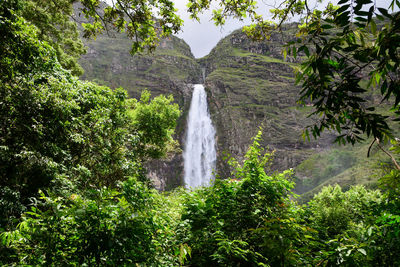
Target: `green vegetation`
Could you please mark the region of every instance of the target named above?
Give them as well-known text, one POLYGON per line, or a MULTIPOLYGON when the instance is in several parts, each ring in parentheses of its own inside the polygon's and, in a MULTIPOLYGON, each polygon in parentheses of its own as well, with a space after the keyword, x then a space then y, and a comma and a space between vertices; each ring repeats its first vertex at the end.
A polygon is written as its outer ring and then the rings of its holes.
POLYGON ((69 0, 46 1, 36 0, 19 1, 24 4, 24 8, 17 10, 24 19, 36 26, 39 39, 47 42, 54 49, 58 61, 63 68, 71 71, 75 75, 81 75, 83 70, 77 61, 86 51, 82 41, 79 37, 79 33, 77 29, 77 24, 71 18, 73 12, 73 8, 69 0))
MULTIPOLYGON (((215 180, 212 186, 191 191, 179 188, 172 192, 160 193, 153 189, 145 174, 144 165, 149 160, 162 157, 177 144, 172 138, 180 112, 172 97, 159 96, 152 99, 149 92, 143 91, 139 100, 127 98, 127 92, 120 88, 115 90, 89 82, 81 82, 59 63, 57 48, 41 36, 40 27, 28 22, 23 15, 24 8, 31 8, 31 1, 4 0, 0 5, 0 264, 6 266, 104 266, 373 266, 396 266, 400 264, 400 171, 396 160, 400 154, 400 142, 393 138, 390 149, 377 144, 384 153, 390 155, 392 160, 379 171, 381 191, 358 186, 342 189, 339 185, 325 187, 305 205, 298 205, 294 192, 293 170, 274 172, 270 169, 273 153, 265 153, 262 144, 262 131, 258 132, 242 160, 231 158, 227 161, 231 168, 226 180, 215 180)), ((337 149, 313 157, 301 165, 296 172, 315 177, 318 184, 322 185, 327 177, 335 177, 359 165, 359 156, 350 150, 337 149), (320 170, 309 170, 310 166, 317 166, 320 170)), ((273 107, 251 103, 239 103, 242 107, 263 110, 254 116, 269 113, 274 121, 279 119, 273 107)), ((138 32, 143 35, 152 33, 150 20, 138 32)), ((285 125, 273 123, 268 131, 289 129, 285 125)), ((252 79, 237 71, 243 83, 250 83, 252 79)), ((248 94, 257 94, 262 91, 255 87, 248 94)), ((227 71, 228 67, 212 74, 217 76, 227 71)), ((305 112, 284 105, 291 112, 305 112)), ((115 9, 109 9, 106 17, 114 15, 115 9)), ((360 146, 359 151, 370 150, 371 147, 360 146)), ((168 1, 162 3, 170 8, 168 1)))
MULTIPOLYGON (((150 101, 150 93, 144 92, 140 101, 127 99, 127 93, 122 89, 115 90, 88 82, 82 82, 61 67, 57 59, 57 52, 45 41, 41 40, 38 29, 26 21, 18 11, 27 3, 9 0, 0 4, 1 32, 0 56, 1 102, 0 114, 2 122, 0 126, 1 212, 1 229, 5 242, 0 248, 1 262, 5 264, 14 260, 19 250, 13 250, 3 246, 10 240, 3 232, 18 227, 21 231, 29 226, 32 230, 26 240, 36 239, 38 247, 28 260, 33 264, 64 262, 63 256, 58 255, 49 261, 46 255, 53 252, 61 246, 71 250, 73 254, 79 255, 74 247, 67 246, 63 241, 72 242, 77 239, 72 234, 71 239, 60 238, 70 225, 69 216, 73 216, 78 222, 74 230, 78 231, 98 218, 109 218, 101 212, 96 214, 98 208, 104 207, 106 213, 111 210, 114 189, 123 181, 127 181, 125 186, 140 186, 131 181, 142 180, 147 181, 144 176, 143 163, 149 158, 160 158, 174 143, 172 138, 179 112, 178 106, 172 103, 173 99, 160 96, 150 101), (21 212, 27 211, 27 223, 22 222, 21 212), (50 226, 60 234, 48 236, 50 226), (101 199, 105 193, 107 202, 99 204, 96 200, 101 199), (27 209, 33 202, 42 208, 27 209), (88 218, 79 219, 75 216, 90 214, 88 218), (77 200, 75 207, 71 207, 68 202, 77 200), (42 220, 30 220, 42 216, 42 220)), ((131 217, 132 213, 124 210, 124 203, 120 203, 121 212, 119 216, 132 220, 132 226, 142 224, 140 243, 144 242, 143 249, 135 243, 138 251, 131 253, 140 254, 149 247, 145 243, 148 227, 144 218, 135 219, 131 217)), ((99 254, 91 254, 86 247, 78 242, 73 244, 83 251, 78 257, 91 258, 85 262, 98 261, 99 254)), ((87 236, 81 241, 85 243, 91 232, 99 229, 88 229, 87 236)), ((119 223, 115 222, 114 228, 105 229, 118 231, 119 223)), ((93 244, 88 243, 91 250, 93 244)))
POLYGON ((179 31, 183 22, 177 14, 172 1, 165 0, 159 1, 145 1, 138 3, 132 0, 119 0, 106 5, 103 1, 97 0, 86 1, 86 0, 79 1, 82 6, 81 11, 87 20, 82 24, 84 31, 84 37, 95 37, 105 31, 115 30, 117 32, 126 34, 132 41, 130 52, 134 54, 145 51, 154 51, 161 39, 179 31))
POLYGON ((381 168, 381 164, 388 164, 390 160, 384 152, 379 149, 374 147, 370 152, 370 157, 366 158, 370 144, 359 144, 353 147, 337 147, 314 155, 302 162, 295 168, 296 172, 296 187, 295 192, 301 194, 303 200, 308 200, 312 198, 314 194, 320 191, 324 186, 338 184, 343 188, 347 190, 351 186, 355 184, 363 185, 369 188, 376 188, 378 179, 382 173, 381 168))
MULTIPOLYGON (((211 102, 211 110, 215 115, 219 140, 219 150, 241 156, 249 136, 254 135, 258 126, 262 125, 265 129, 263 138, 265 147, 269 146, 277 151, 274 166, 278 170, 294 167, 306 160, 303 165, 314 169, 308 169, 306 175, 297 170, 300 177, 297 181, 296 192, 303 193, 310 191, 304 199, 309 199, 325 185, 338 183, 347 190, 351 185, 360 184, 375 188, 379 173, 379 164, 390 159, 382 152, 367 158, 368 148, 374 140, 367 137, 372 134, 372 126, 361 130, 363 120, 384 119, 390 129, 392 139, 397 136, 399 125, 397 119, 394 91, 387 100, 380 89, 382 84, 370 84, 371 72, 378 62, 371 59, 361 64, 357 53, 376 53, 378 48, 372 41, 376 37, 370 34, 370 25, 366 26, 362 18, 369 19, 366 14, 372 14, 370 9, 367 13, 360 13, 359 8, 363 5, 367 11, 372 1, 342 1, 341 6, 345 6, 346 12, 353 10, 361 14, 353 14, 360 20, 346 22, 346 27, 340 28, 333 22, 324 21, 337 7, 330 6, 327 10, 315 11, 314 17, 306 7, 307 1, 286 1, 273 12, 277 18, 285 20, 295 13, 304 13, 311 16, 305 18, 314 23, 315 29, 304 28, 306 24, 281 24, 279 29, 272 30, 275 26, 271 22, 269 32, 262 32, 265 28, 256 20, 257 26, 253 30, 259 30, 266 38, 261 42, 256 42, 257 38, 249 38, 239 30, 221 40, 208 56, 199 61, 210 69, 206 80, 217 103, 211 102), (354 62, 355 71, 366 64, 365 68, 352 78, 357 77, 357 85, 337 88, 343 80, 337 72, 346 73, 343 69, 332 70, 332 74, 320 80, 321 84, 312 82, 313 77, 318 77, 321 72, 318 68, 329 57, 336 60, 341 57, 338 53, 348 56, 349 70, 354 62), (357 162, 350 168, 329 162, 327 155, 333 140, 340 141, 356 140, 355 136, 363 138, 366 142, 352 148, 332 147, 343 152, 352 150, 357 162), (315 45, 319 45, 322 52, 325 39, 327 43, 336 40, 339 48, 326 47, 333 50, 319 63, 315 63, 303 80, 297 79, 298 88, 288 77, 295 77, 290 66, 295 67, 298 75, 303 75, 305 70, 301 64, 313 60, 316 55, 315 45), (363 32, 351 51, 346 51, 334 34, 342 34, 341 39, 345 44, 346 28, 363 32), (310 94, 298 103, 305 79, 307 75, 312 79, 308 85, 311 93, 314 89, 321 93, 319 100, 316 95, 310 94), (299 136, 302 131, 309 129, 303 135, 304 141, 314 130, 314 125, 320 130, 315 139, 304 142, 299 136), (340 113, 347 109, 346 113, 330 127, 321 123, 331 117, 331 122, 338 118, 340 113), (324 163, 311 164, 320 152, 324 163), (344 105, 332 112, 327 117, 326 112, 335 105, 344 105), (327 106, 325 110, 315 109, 317 102, 327 106), (365 91, 359 92, 351 91, 358 86, 365 91), (354 119, 365 111, 364 118, 354 119), (306 54, 303 45, 307 46, 309 58, 306 54), (374 52, 368 51, 369 47, 373 47, 374 52), (346 139, 347 134, 351 135, 351 139, 346 139), (365 44, 360 40, 364 37, 365 44), (316 40, 310 40, 316 35, 316 40), (312 159, 306 159, 313 154, 312 159), (325 22, 330 25, 322 26, 325 22), (337 171, 332 173, 329 169, 337 171)), ((396 13, 382 21, 381 9, 375 8, 372 23, 376 23, 378 30, 383 29, 381 39, 385 33, 397 35, 396 13)), ((221 5, 224 16, 236 15, 228 10, 236 8, 230 2, 221 5)), ((384 61, 394 66, 398 60, 398 56, 394 51, 391 58, 384 61)), ((398 78, 394 69, 388 77, 392 77, 395 85, 398 78)), ((192 1, 198 10, 204 8, 199 1, 192 1)), ((220 162, 219 169, 228 168, 224 163, 220 162)), ((375 141, 372 151, 379 147, 375 141)), ((382 144, 385 138, 378 138, 382 144)), ((373 1, 380 8, 378 1, 373 1)), ((393 90, 399 86, 392 85, 393 90)), ((251 16, 251 10, 246 14, 251 16)))
MULTIPOLYGON (((263 146, 276 150, 273 166, 273 169, 281 171, 297 165, 311 155, 321 151, 317 148, 326 149, 330 146, 332 138, 330 134, 326 134, 319 140, 309 142, 302 140, 301 133, 304 126, 312 124, 316 117, 307 117, 313 108, 296 104, 299 89, 293 83, 294 77, 292 63, 285 62, 281 54, 282 39, 288 38, 287 33, 283 31, 282 35, 272 36, 270 40, 259 43, 252 41, 240 31, 236 31, 220 41, 208 56, 199 60, 201 64, 207 67, 208 74, 206 80, 206 84, 210 89, 210 110, 216 127, 218 139, 218 150, 234 155, 240 158, 244 155, 250 139, 256 133, 260 124, 265 129, 262 140, 263 146)), ((221 159, 218 166, 218 170, 223 178, 228 176, 223 172, 231 167, 221 159)))
MULTIPOLYGON (((400 263, 399 252, 399 203, 396 197, 398 188, 389 188, 386 194, 359 186, 351 188, 344 193, 339 186, 326 187, 305 206, 297 205, 290 190, 294 185, 291 179, 291 171, 270 175, 266 173, 272 154, 263 152, 259 144, 261 131, 255 138, 242 164, 233 159, 229 161, 234 170, 231 174, 231 179, 216 180, 213 186, 189 191, 179 189, 162 195, 132 177, 114 187, 74 191, 65 187, 63 192, 51 190, 46 194, 42 192, 27 212, 23 214, 17 227, 1 233, 1 263, 9 265, 50 265, 54 264, 81 265, 100 265, 181 266, 230 266, 251 265, 274 266, 320 265, 325 266, 357 266, 396 265, 400 263)), ((385 182, 393 181, 396 171, 388 174, 385 182)))

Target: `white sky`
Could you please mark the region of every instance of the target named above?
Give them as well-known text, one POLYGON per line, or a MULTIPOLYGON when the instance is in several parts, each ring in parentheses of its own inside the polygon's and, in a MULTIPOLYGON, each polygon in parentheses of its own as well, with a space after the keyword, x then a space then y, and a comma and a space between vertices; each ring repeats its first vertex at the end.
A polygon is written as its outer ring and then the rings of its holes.
POLYGON ((179 15, 184 21, 184 25, 181 32, 176 35, 183 39, 188 43, 191 48, 193 55, 197 58, 203 57, 208 54, 211 50, 221 39, 229 34, 233 31, 247 24, 246 23, 231 19, 226 21, 226 23, 223 27, 219 27, 215 26, 213 22, 210 21, 212 12, 208 10, 199 16, 200 18, 200 23, 196 21, 189 18, 189 15, 186 11, 186 6, 187 0, 174 0, 175 6, 178 10, 179 15))

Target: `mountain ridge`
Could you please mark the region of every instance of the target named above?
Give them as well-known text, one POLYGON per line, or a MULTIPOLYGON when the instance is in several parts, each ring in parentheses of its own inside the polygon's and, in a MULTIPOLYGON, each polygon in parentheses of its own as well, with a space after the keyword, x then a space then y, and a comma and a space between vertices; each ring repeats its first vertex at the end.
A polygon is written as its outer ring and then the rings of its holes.
MULTIPOLYGON (((314 155, 321 153, 327 153, 331 150, 334 133, 326 133, 317 140, 305 141, 300 136, 305 126, 313 123, 315 118, 307 117, 313 108, 296 104, 299 88, 295 86, 293 69, 297 63, 293 58, 284 59, 281 52, 283 44, 292 38, 295 25, 286 25, 285 31, 272 35, 269 41, 257 42, 252 41, 240 30, 235 31, 220 41, 207 56, 199 59, 194 58, 189 46, 182 40, 174 36, 167 39, 163 39, 153 55, 128 55, 130 40, 120 34, 115 39, 102 35, 96 41, 87 43, 89 51, 80 61, 86 73, 80 78, 98 81, 114 88, 121 86, 128 90, 130 96, 138 98, 142 89, 148 89, 155 96, 161 94, 172 94, 183 111, 177 127, 176 136, 182 151, 184 147, 186 130, 186 117, 190 105, 192 84, 202 82, 202 69, 205 69, 205 84, 211 116, 217 132, 217 175, 220 179, 229 177, 230 168, 225 159, 227 155, 242 160, 252 138, 262 126, 264 132, 262 146, 276 151, 272 171, 279 171, 299 166, 314 155)), ((152 161, 148 166, 148 174, 159 190, 168 190, 183 184, 183 160, 181 154, 176 153, 165 160, 152 161)), ((298 185, 296 193, 304 193, 313 189, 303 183, 313 179, 318 181, 312 186, 318 186, 331 178, 317 179, 300 168, 295 173, 298 185)), ((314 165, 323 172, 324 167, 314 165)), ((371 185, 377 179, 372 179, 371 185)), ((333 171, 334 176, 339 174, 333 171)))

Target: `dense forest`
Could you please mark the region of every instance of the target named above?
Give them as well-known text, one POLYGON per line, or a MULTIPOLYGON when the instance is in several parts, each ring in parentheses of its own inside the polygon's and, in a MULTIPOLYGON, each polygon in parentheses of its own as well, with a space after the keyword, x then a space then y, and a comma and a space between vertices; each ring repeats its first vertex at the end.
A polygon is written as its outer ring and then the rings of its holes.
MULTIPOLYGON (((400 14, 369 0, 339 1, 338 6, 330 4, 323 10, 311 10, 306 1, 288 0, 272 11, 277 23, 266 21, 256 13, 254 1, 221 1, 221 8, 213 12, 213 18, 219 26, 229 17, 250 17, 255 24, 244 29, 253 40, 266 38, 271 31, 278 31, 291 16, 302 14, 303 18, 294 36, 299 39, 288 41, 282 55, 301 61, 296 76, 300 102, 313 108, 313 116, 320 118, 304 132, 304 138, 319 137, 325 130, 337 131, 336 141, 347 146, 360 142, 370 142, 369 148, 376 146, 384 152, 389 161, 379 167, 379 190, 355 186, 344 190, 339 185, 324 187, 306 203, 300 203, 293 191, 295 184, 293 170, 271 171, 274 154, 262 147, 262 128, 254 138, 243 159, 225 158, 230 172, 222 179, 216 179, 211 186, 189 190, 181 187, 165 192, 155 191, 145 169, 152 160, 161 158, 176 150, 175 129, 181 111, 172 96, 153 96, 145 89, 138 99, 130 98, 123 88, 114 89, 77 78, 84 72, 77 60, 86 52, 81 37, 94 37, 104 31, 125 32, 132 40, 132 53, 154 50, 160 39, 179 30, 182 22, 174 12, 173 2, 119 0, 115 6, 107 6, 95 0, 79 2, 87 22, 79 26, 72 18, 74 0, 2 0, 0 7, 0 264, 6 266, 236 266, 397 266, 400 262, 400 144, 392 125, 398 122, 400 95, 400 14), (376 110, 364 96, 369 90, 376 90, 387 108, 376 110)), ((210 1, 189 0, 188 9, 194 19, 202 11, 210 8, 210 1)), ((398 1, 392 1, 391 8, 400 8, 398 1)))

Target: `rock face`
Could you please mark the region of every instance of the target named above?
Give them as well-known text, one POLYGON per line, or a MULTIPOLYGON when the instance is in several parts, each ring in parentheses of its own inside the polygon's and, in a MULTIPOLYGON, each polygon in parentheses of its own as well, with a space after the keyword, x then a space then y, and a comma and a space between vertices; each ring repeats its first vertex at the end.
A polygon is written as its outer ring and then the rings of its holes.
MULTIPOLYGON (((147 89, 155 96, 161 94, 172 94, 182 110, 182 115, 179 119, 175 137, 184 149, 186 130, 186 120, 192 95, 192 84, 203 82, 203 70, 206 77, 205 84, 211 116, 217 135, 217 173, 220 178, 229 178, 230 169, 223 157, 229 155, 241 161, 249 145, 261 126, 263 130, 263 147, 276 151, 271 170, 282 170, 296 167, 297 193, 307 192, 323 184, 336 183, 346 186, 357 183, 369 184, 375 181, 363 178, 372 176, 365 171, 365 160, 357 155, 366 148, 360 147, 353 151, 345 151, 340 148, 331 149, 334 134, 325 134, 316 141, 302 140, 301 133, 305 126, 312 124, 315 119, 308 117, 312 110, 311 106, 301 106, 296 103, 300 89, 294 85, 294 70, 299 64, 292 58, 284 59, 281 53, 283 44, 292 39, 294 28, 289 24, 283 33, 275 34, 268 41, 252 42, 240 31, 236 31, 219 42, 209 55, 200 59, 194 58, 188 45, 181 39, 174 37, 163 40, 155 53, 131 56, 129 52, 131 41, 123 36, 116 33, 113 37, 100 36, 94 41, 87 43, 88 53, 79 61, 86 72, 81 78, 107 85, 113 88, 122 87, 126 89, 131 97, 139 97, 142 90, 147 89)), ((182 153, 177 152, 162 160, 154 160, 147 165, 148 175, 153 181, 156 187, 161 190, 168 190, 183 184, 183 162, 182 153)))
MULTIPOLYGON (((176 103, 180 106, 182 114, 177 123, 177 128, 175 132, 175 139, 179 140, 180 144, 184 144, 187 111, 189 107, 193 88, 192 84, 198 83, 203 80, 201 68, 191 52, 190 48, 183 40, 173 36, 161 40, 159 45, 155 52, 151 54, 145 53, 133 56, 129 52, 131 48, 132 42, 126 35, 113 32, 97 36, 96 40, 84 40, 87 47, 87 53, 82 56, 79 62, 85 72, 80 78, 84 80, 89 80, 113 88, 122 87, 127 90, 130 97, 139 98, 143 90, 149 90, 153 97, 161 94, 168 95, 172 94, 176 103)), ((183 184, 183 160, 182 153, 178 152, 169 154, 166 159, 149 161, 147 168, 148 174, 157 189, 162 190, 168 190, 183 184)), ((81 23, 87 22, 82 13, 82 5, 77 1, 74 5, 74 19, 78 24, 78 28, 82 30, 81 23)), ((105 2, 101 2, 100 7, 104 8, 105 2)), ((180 150, 184 149, 181 145, 180 150)))
MULTIPOLYGON (((218 153, 217 166, 218 172, 222 178, 228 177, 230 169, 222 155, 227 154, 241 160, 246 152, 252 137, 256 135, 259 128, 263 128, 262 145, 270 150, 275 150, 275 156, 271 167, 272 171, 280 171, 291 168, 295 170, 294 177, 296 184, 295 192, 302 195, 302 201, 309 199, 325 185, 334 184, 340 184, 344 189, 348 189, 351 185, 362 184, 372 188, 376 187, 376 181, 379 174, 378 162, 386 160, 383 152, 375 151, 371 157, 367 159, 367 153, 371 141, 352 146, 340 147, 332 144, 335 134, 326 132, 316 140, 305 140, 301 137, 303 129, 307 126, 313 124, 318 117, 309 117, 313 110, 311 106, 306 105, 301 106, 296 103, 301 89, 295 86, 294 69, 300 65, 294 58, 283 59, 282 53, 283 45, 293 38, 296 25, 286 25, 281 33, 273 34, 269 40, 261 42, 252 42, 239 30, 221 40, 208 56, 198 60, 201 67, 206 68, 206 88, 208 92, 211 115, 217 131, 217 139, 218 153)), ((379 106, 379 93, 373 90, 365 93, 365 97, 375 106, 379 106)), ((384 109, 389 110, 388 105, 384 109)))
MULTIPOLYGON (((192 88, 191 84, 198 83, 202 76, 200 67, 193 56, 188 45, 182 40, 173 36, 167 39, 162 40, 154 54, 146 54, 131 56, 129 52, 132 41, 120 34, 113 34, 113 36, 101 35, 96 40, 85 43, 88 47, 86 55, 82 56, 80 63, 85 72, 81 79, 94 81, 111 87, 111 88, 122 87, 126 89, 131 97, 139 98, 142 91, 148 89, 154 97, 161 94, 172 94, 183 112, 176 130, 176 138, 183 144, 186 122, 186 113, 190 104, 192 88)), ((183 162, 181 153, 177 153, 162 160, 154 160, 148 164, 149 175, 158 189, 167 190, 182 184, 183 162)))
POLYGON ((263 130, 263 146, 275 151, 275 159, 272 166, 272 170, 282 170, 295 167, 306 158, 315 153, 330 146, 333 136, 327 135, 315 142, 304 141, 301 136, 304 126, 312 123, 312 119, 306 118, 311 108, 295 104, 299 93, 299 88, 294 85, 294 75, 293 70, 296 66, 293 59, 284 60, 282 54, 282 45, 290 39, 291 28, 289 26, 284 33, 273 35, 270 40, 262 42, 251 42, 242 31, 236 31, 219 42, 209 55, 199 60, 200 65, 204 66, 207 72, 206 87, 209 92, 211 114, 217 130, 219 155, 218 160, 218 169, 223 177, 229 174, 229 168, 223 159, 222 154, 227 153, 237 158, 242 159, 253 137, 261 126, 263 130))
MULTIPOLYGON (((276 151, 272 167, 275 171, 295 167, 306 158, 329 145, 332 138, 328 135, 316 142, 304 142, 301 138, 301 129, 312 122, 307 116, 310 108, 297 106, 296 101, 299 89, 294 86, 293 69, 297 63, 284 61, 281 52, 283 43, 289 39, 291 30, 289 26, 285 34, 274 34, 269 41, 259 42, 251 42, 241 31, 237 31, 220 41, 207 57, 196 60, 193 56, 188 45, 182 40, 173 36, 162 41, 154 54, 147 54, 131 56, 129 50, 131 43, 125 36, 118 34, 111 36, 101 35, 95 41, 87 42, 88 52, 81 59, 80 63, 85 70, 85 74, 81 78, 114 87, 124 87, 131 97, 139 97, 142 90, 147 89, 155 96, 161 94, 172 94, 183 112, 178 122, 176 137, 180 142, 182 150, 185 139, 186 118, 191 98, 192 84, 202 82, 202 68, 206 70, 206 87, 212 119, 217 131, 217 173, 222 178, 229 176, 229 167, 223 159, 226 154, 241 159, 259 128, 263 128, 264 146, 276 151)), ((149 174, 158 189, 167 190, 183 184, 183 160, 180 152, 163 160, 155 160, 149 164, 149 174)))

